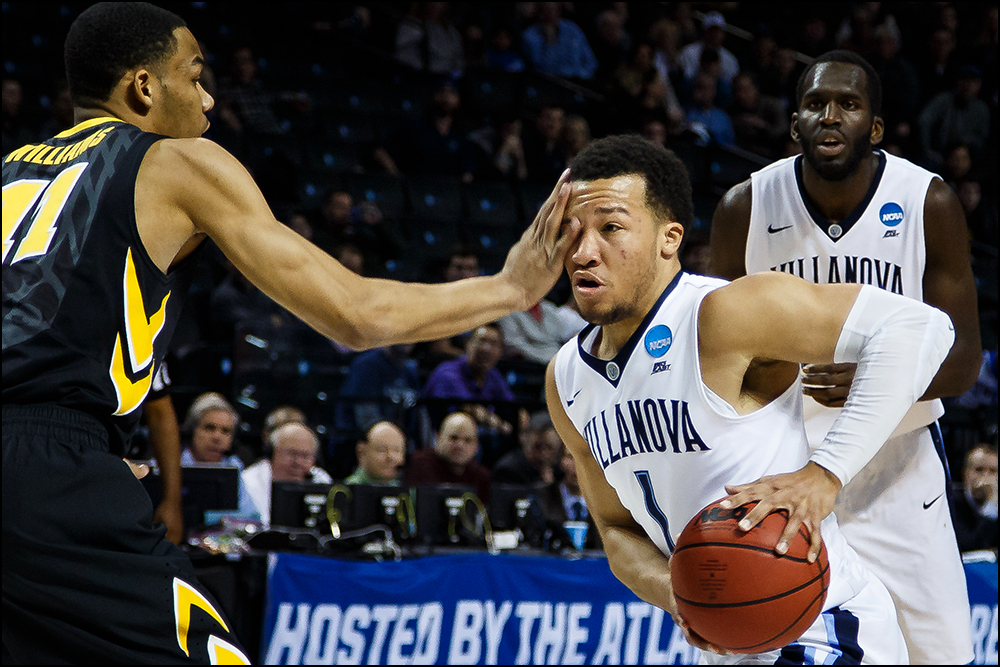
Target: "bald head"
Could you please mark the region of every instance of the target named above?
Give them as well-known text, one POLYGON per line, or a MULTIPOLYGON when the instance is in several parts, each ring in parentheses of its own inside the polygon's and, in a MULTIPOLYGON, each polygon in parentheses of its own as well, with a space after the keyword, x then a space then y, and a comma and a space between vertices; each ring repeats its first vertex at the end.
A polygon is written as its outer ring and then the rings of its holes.
POLYGON ((447 416, 443 421, 439 430, 435 449, 442 458, 446 459, 456 473, 461 474, 465 468, 476 456, 479 446, 477 428, 474 419, 465 412, 456 412, 447 416))
POLYGON ((272 480, 277 481, 306 481, 310 476, 310 472, 315 463, 319 445, 318 439, 313 431, 302 423, 292 422, 281 425, 272 432, 270 441, 273 448, 272 461, 272 480))
POLYGON ((376 424, 369 429, 365 440, 358 443, 357 452, 359 466, 376 482, 392 482, 397 480, 400 468, 404 464, 406 447, 406 437, 402 430, 392 422, 384 421, 376 424))

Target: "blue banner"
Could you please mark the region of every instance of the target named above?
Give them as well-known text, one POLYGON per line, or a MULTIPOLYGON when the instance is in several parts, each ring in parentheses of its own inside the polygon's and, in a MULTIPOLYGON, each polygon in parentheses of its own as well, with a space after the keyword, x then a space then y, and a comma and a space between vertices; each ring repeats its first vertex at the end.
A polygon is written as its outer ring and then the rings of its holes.
POLYGON ((262 652, 266 664, 695 664, 699 657, 664 611, 639 600, 611 574, 606 559, 569 560, 549 557, 473 554, 381 563, 352 562, 281 553, 272 564, 262 652))
MULTIPOLYGON (((639 600, 611 574, 605 559, 571 559, 478 553, 379 563, 348 561, 291 554, 272 554, 261 657, 270 664, 697 664, 700 653, 685 642, 682 634, 663 611, 639 600)), ((966 565, 970 594, 976 664, 997 664, 997 563, 970 563, 966 565)))

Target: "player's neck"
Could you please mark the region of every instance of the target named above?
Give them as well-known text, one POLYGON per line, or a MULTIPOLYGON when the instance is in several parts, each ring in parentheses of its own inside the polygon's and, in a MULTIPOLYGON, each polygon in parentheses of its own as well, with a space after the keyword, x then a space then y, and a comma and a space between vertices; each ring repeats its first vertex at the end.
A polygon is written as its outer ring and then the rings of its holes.
POLYGON ((600 333, 595 341, 592 354, 601 360, 611 360, 624 348, 630 338, 640 326, 648 313, 652 309, 663 292, 681 269, 679 262, 675 260, 667 264, 656 280, 651 281, 651 287, 640 301, 641 307, 637 308, 635 313, 626 318, 610 324, 602 325, 600 333))
POLYGON ((879 156, 873 151, 868 157, 861 161, 855 171, 842 180, 834 181, 824 179, 809 165, 808 161, 803 161, 802 170, 802 184, 811 202, 825 218, 833 222, 838 222, 850 215, 865 198, 878 169, 879 156))

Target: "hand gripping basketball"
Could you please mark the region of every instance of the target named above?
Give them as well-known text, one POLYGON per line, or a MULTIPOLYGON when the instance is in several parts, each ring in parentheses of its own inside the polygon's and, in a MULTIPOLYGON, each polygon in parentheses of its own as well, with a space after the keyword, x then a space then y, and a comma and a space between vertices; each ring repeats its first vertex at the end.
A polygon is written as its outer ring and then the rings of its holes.
POLYGON ((822 611, 830 578, 829 564, 825 545, 821 544, 819 556, 813 563, 807 557, 810 547, 810 535, 803 525, 790 542, 786 555, 775 554, 774 545, 785 528, 788 513, 781 509, 768 515, 751 531, 740 530, 739 523, 756 503, 730 509, 723 508, 718 501, 707 506, 688 523, 679 537, 671 559, 672 584, 678 611, 691 630, 712 645, 738 653, 760 653, 785 646, 800 637, 822 611))

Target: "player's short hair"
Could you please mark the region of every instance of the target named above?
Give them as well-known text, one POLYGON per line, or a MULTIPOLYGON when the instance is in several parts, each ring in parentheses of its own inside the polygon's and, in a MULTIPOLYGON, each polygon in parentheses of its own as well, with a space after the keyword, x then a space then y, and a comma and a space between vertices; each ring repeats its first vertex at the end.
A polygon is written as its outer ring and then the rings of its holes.
POLYGON ((673 152, 636 134, 625 134, 606 137, 593 142, 576 156, 570 165, 571 177, 573 181, 586 181, 609 178, 631 174, 641 175, 645 181, 645 197, 647 206, 663 221, 675 221, 687 227, 692 223, 694 218, 691 183, 686 167, 673 152))
POLYGON ((800 108, 807 83, 812 72, 821 63, 836 62, 854 65, 863 69, 866 75, 866 93, 872 113, 876 116, 881 114, 882 90, 880 78, 873 66, 862 56, 854 52, 845 50, 833 50, 819 56, 810 66, 806 68, 800 76, 796 88, 796 106, 800 108))
POLYGON ((123 76, 130 70, 142 67, 155 67, 176 52, 177 42, 173 34, 177 28, 187 27, 185 21, 172 12, 148 3, 132 2, 102 2, 89 7, 78 16, 71 26, 65 42, 64 51, 65 64, 71 95, 76 103, 107 101, 123 76))

